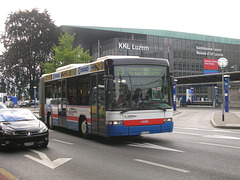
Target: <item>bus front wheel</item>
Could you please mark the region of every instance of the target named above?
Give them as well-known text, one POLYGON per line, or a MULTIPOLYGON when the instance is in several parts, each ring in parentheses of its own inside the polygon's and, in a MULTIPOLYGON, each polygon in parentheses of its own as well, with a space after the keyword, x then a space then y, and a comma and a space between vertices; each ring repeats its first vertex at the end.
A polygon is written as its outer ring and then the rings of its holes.
POLYGON ((87 138, 88 134, 88 127, 86 119, 83 119, 81 122, 80 127, 80 131, 81 135, 85 138, 87 138))
POLYGON ((49 114, 48 119, 48 125, 50 129, 55 129, 53 127, 53 123, 52 116, 53 115, 49 114))

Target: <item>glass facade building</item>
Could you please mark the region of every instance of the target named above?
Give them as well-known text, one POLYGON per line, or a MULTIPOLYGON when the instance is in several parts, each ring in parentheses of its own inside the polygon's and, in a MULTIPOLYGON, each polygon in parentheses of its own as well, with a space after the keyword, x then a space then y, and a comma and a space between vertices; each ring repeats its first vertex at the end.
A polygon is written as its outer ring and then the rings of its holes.
MULTIPOLYGON (((227 72, 240 71, 240 40, 228 38, 179 32, 158 30, 137 29, 121 28, 92 27, 78 26, 60 26, 60 31, 66 31, 71 34, 75 33, 75 45, 81 45, 85 50, 89 50, 95 61, 99 57, 110 55, 118 55, 139 56, 161 58, 169 59, 171 73, 176 77, 184 76, 201 75, 205 73, 218 73, 218 67, 216 63, 219 58, 224 57, 228 59, 229 63, 226 69, 227 72)), ((194 100, 213 100, 215 97, 215 87, 199 86, 194 88, 194 100)), ((178 96, 184 96, 188 87, 184 86, 181 86, 177 88, 178 96)), ((239 101, 240 99, 240 93, 239 95, 239 101)))

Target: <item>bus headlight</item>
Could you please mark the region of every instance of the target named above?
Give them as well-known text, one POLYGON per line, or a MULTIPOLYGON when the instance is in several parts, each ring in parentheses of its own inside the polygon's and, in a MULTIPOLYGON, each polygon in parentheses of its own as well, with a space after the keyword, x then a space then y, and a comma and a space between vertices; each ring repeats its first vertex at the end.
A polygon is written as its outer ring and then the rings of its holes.
POLYGON ((119 125, 123 124, 123 121, 107 121, 107 123, 106 121, 107 125, 119 125))
POLYGON ((172 118, 166 118, 165 117, 164 122, 172 122, 172 118))

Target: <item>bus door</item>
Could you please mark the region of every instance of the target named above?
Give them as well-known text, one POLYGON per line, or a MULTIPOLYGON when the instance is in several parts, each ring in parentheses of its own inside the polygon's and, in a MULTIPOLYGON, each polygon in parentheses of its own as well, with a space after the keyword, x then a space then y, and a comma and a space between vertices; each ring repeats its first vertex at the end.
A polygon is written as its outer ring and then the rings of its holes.
POLYGON ((67 125, 66 110, 66 103, 67 105, 66 98, 66 79, 61 79, 63 80, 58 81, 58 88, 59 86, 58 95, 59 93, 58 98, 59 96, 58 101, 58 114, 59 122, 59 126, 64 127, 68 126, 67 125))
POLYGON ((105 114, 105 90, 104 85, 103 74, 95 74, 91 76, 91 118, 91 129, 93 134, 100 134, 105 135, 106 133, 105 114))

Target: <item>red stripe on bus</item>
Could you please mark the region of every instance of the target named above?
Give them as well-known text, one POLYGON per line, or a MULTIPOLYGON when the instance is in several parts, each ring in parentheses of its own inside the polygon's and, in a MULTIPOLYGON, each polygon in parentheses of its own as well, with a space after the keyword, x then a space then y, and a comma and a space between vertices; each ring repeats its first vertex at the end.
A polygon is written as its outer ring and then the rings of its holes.
POLYGON ((54 118, 58 118, 58 114, 52 114, 53 119, 54 118))
POLYGON ((87 123, 90 124, 91 124, 91 118, 87 118, 87 123))
POLYGON ((123 124, 126 126, 135 126, 148 125, 152 125, 163 124, 164 122, 164 118, 159 118, 157 119, 149 119, 133 120, 127 120, 123 121, 123 124))
POLYGON ((79 119, 78 117, 71 116, 67 116, 67 120, 76 121, 80 120, 79 119))

